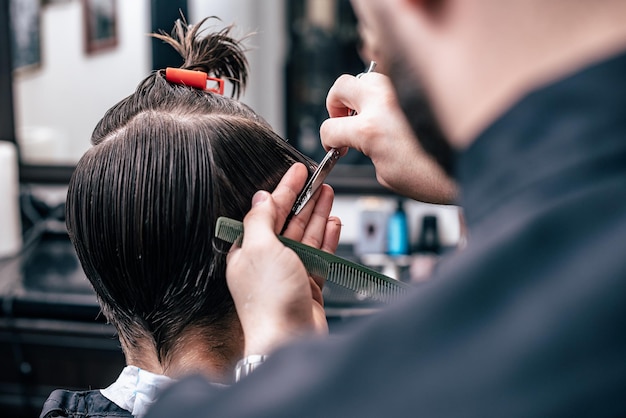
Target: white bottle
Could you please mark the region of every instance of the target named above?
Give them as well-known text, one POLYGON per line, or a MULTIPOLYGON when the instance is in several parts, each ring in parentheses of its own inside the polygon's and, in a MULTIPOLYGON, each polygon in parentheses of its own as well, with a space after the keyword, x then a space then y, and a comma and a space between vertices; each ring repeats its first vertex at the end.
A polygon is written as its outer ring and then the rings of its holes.
POLYGON ((22 237, 19 198, 19 176, 16 147, 12 142, 4 141, 0 141, 0 258, 10 257, 16 255, 20 250, 22 246, 22 237))

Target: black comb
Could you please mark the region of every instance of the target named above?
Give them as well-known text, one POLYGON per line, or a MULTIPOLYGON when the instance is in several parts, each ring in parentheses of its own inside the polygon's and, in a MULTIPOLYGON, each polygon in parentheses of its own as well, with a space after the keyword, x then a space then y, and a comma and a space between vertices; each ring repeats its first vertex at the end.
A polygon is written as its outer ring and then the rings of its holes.
MULTIPOLYGON (((279 235, 278 239, 286 246, 292 249, 302 261, 307 271, 311 276, 325 279, 328 283, 332 283, 342 295, 342 299, 346 300, 353 299, 360 302, 389 303, 403 296, 409 290, 410 286, 366 267, 334 255, 279 235)), ((240 243, 243 237, 243 223, 223 216, 217 219, 215 235, 218 239, 231 243, 240 243)))

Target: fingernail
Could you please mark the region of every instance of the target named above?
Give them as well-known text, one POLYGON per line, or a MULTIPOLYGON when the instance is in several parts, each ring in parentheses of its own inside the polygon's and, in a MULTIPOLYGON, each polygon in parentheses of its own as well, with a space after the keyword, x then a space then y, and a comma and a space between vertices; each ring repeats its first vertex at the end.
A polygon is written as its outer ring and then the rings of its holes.
POLYGON ((252 207, 254 207, 266 201, 269 195, 269 193, 265 191, 257 191, 254 195, 252 199, 252 207))

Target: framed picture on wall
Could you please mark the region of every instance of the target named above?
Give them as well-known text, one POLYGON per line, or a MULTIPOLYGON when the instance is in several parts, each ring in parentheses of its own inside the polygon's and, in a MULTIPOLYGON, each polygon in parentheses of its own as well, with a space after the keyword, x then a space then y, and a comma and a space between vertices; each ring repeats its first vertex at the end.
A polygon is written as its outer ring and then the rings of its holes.
POLYGON ((12 63, 13 69, 21 71, 39 67, 41 63, 41 29, 40 0, 10 0, 11 45, 12 49, 12 63))
POLYGON ((117 45, 118 40, 117 35, 117 21, 116 0, 83 0, 84 17, 85 49, 88 54, 94 53, 113 48, 117 45))

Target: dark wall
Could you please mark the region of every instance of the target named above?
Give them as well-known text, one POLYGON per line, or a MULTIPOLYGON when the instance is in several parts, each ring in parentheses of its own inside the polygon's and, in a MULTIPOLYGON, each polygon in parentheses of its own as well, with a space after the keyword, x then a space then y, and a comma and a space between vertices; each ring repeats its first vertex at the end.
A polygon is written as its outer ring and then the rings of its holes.
POLYGON ((0 1, 0 140, 7 140, 15 142, 13 103, 12 84, 12 72, 10 42, 9 11, 9 1, 0 1))
MULTIPOLYGON (((160 30, 170 33, 176 19, 181 18, 181 12, 184 17, 189 19, 187 0, 151 0, 151 32, 157 32, 160 30)), ((155 70, 163 69, 167 67, 179 67, 182 63, 182 59, 174 49, 170 46, 157 39, 152 39, 152 69, 155 70)))

